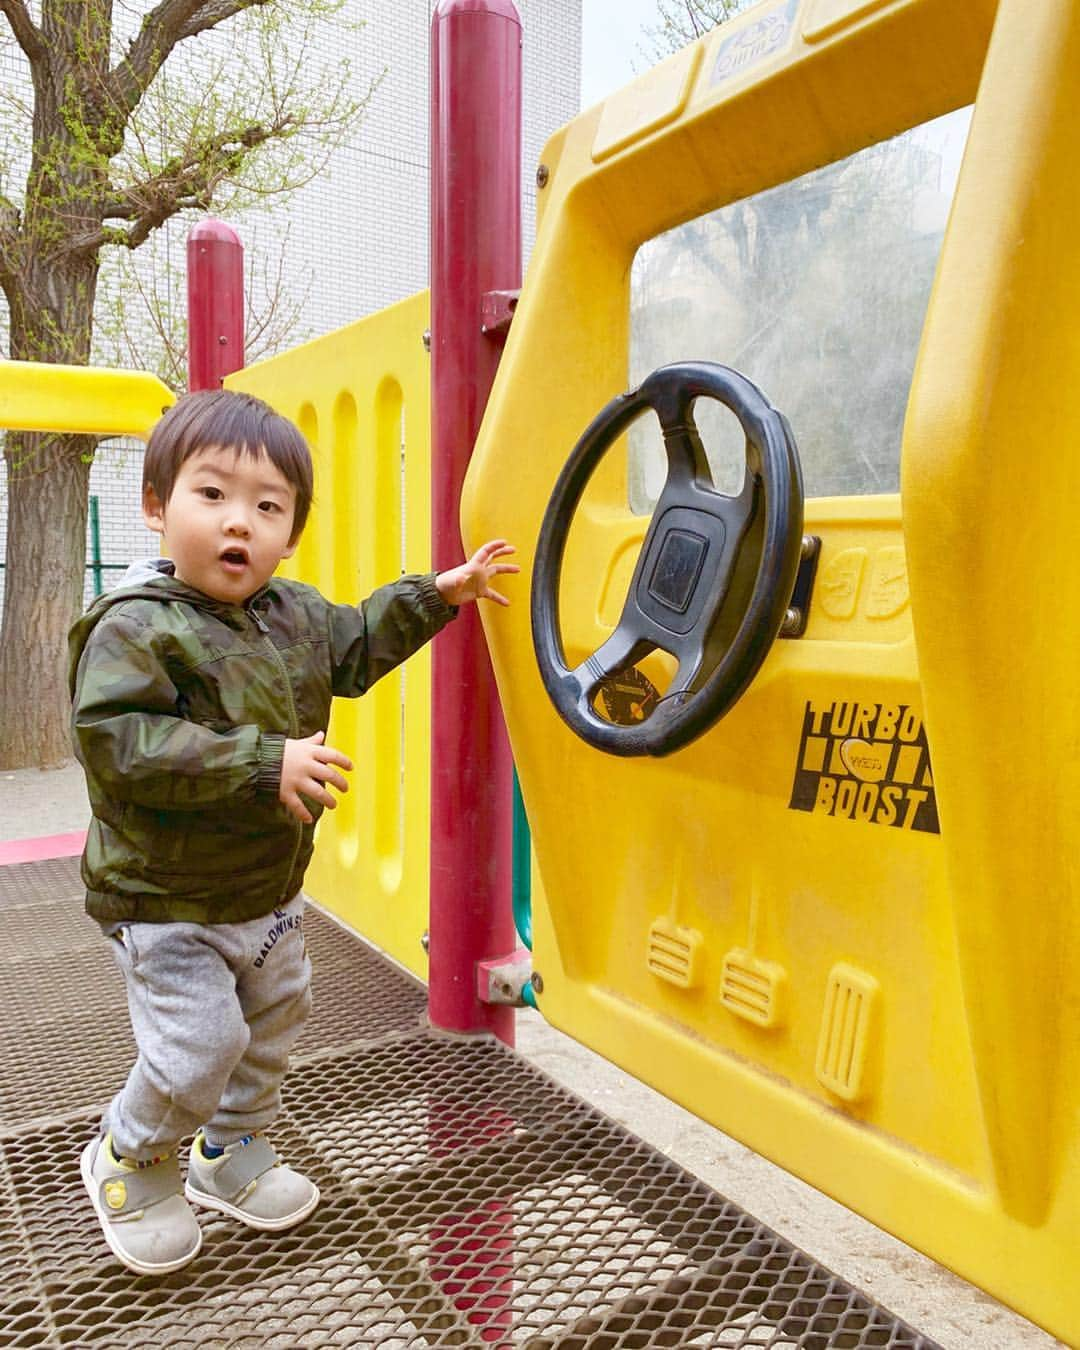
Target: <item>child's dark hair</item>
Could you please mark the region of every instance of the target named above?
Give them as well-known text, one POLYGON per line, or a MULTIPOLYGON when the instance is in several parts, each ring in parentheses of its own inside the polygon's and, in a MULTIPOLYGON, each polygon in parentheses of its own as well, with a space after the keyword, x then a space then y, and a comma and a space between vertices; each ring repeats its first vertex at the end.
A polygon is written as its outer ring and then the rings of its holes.
POLYGON ((168 503, 181 467, 190 456, 210 447, 222 447, 256 458, 265 455, 296 490, 291 543, 300 537, 310 509, 313 492, 313 469, 308 446, 297 426, 260 399, 241 392, 218 390, 185 395, 166 411, 151 433, 145 453, 143 472, 143 494, 150 487, 164 507, 168 503))

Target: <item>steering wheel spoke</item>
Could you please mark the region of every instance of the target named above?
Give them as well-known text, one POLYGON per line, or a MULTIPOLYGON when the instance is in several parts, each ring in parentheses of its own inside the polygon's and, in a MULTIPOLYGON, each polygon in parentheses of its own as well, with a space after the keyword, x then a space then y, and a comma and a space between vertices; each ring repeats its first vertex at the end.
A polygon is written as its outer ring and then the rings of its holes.
POLYGON ((665 398, 653 405, 660 424, 667 461, 667 479, 661 497, 680 500, 695 486, 711 488, 713 483, 710 465, 693 415, 692 402, 679 399, 665 398))
POLYGON ((580 696, 589 702, 601 683, 632 665, 653 648, 637 634, 625 631, 621 624, 600 647, 570 672, 580 691, 580 696))
POLYGON ((704 657, 703 647, 697 646, 691 651, 687 652, 679 662, 674 675, 663 697, 667 699, 690 695, 690 690, 701 669, 704 657))

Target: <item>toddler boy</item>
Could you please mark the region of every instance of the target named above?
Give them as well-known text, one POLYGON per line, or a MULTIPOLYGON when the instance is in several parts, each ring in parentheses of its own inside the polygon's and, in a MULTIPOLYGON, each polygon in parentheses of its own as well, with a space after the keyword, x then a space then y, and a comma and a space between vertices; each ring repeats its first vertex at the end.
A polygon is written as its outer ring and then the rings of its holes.
POLYGON ((272 576, 279 562, 293 554, 311 505, 313 476, 309 450, 297 427, 256 398, 225 391, 185 396, 162 417, 147 443, 143 480, 143 518, 167 543, 170 557, 135 571, 77 621, 70 636, 74 743, 86 775, 93 816, 82 864, 87 911, 101 923, 125 978, 138 1059, 81 1158, 82 1177, 110 1247, 123 1264, 142 1274, 161 1274, 181 1268, 199 1252, 202 1235, 188 1201, 265 1231, 283 1231, 308 1217, 320 1199, 313 1181, 282 1163, 263 1133, 279 1110, 281 1079, 310 1007, 310 967, 303 939, 303 877, 311 855, 315 820, 346 788, 350 759, 324 742, 333 696, 358 696, 434 636, 464 603, 482 598, 509 603, 489 585, 496 575, 520 570, 500 559, 514 550, 502 539, 485 544, 464 564, 438 575, 406 576, 379 589, 358 607, 332 604, 310 586, 272 576), (176 1160, 179 1141, 195 1131, 185 1186, 176 1160))

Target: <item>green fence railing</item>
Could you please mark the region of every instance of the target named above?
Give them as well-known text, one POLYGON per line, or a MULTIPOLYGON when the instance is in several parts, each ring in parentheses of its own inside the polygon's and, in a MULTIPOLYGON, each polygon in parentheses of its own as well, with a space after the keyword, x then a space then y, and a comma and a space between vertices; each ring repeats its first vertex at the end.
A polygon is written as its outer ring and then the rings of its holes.
MULTIPOLYGON (((112 571, 126 571, 129 562, 117 563, 110 563, 102 560, 99 503, 98 496, 92 496, 89 501, 90 549, 90 559, 85 566, 85 570, 91 572, 93 577, 93 592, 95 599, 104 593, 104 573, 112 571)), ((6 563, 0 560, 0 570, 4 570, 6 563)))

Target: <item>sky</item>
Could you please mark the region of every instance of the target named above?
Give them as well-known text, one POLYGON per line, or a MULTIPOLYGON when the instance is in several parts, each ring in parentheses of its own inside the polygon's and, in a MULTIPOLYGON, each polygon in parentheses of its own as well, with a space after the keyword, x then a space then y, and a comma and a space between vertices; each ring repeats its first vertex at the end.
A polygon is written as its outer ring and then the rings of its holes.
POLYGON ((648 68, 649 62, 640 48, 644 41, 643 24, 656 24, 658 17, 655 0, 582 0, 582 108, 589 107, 648 68))

